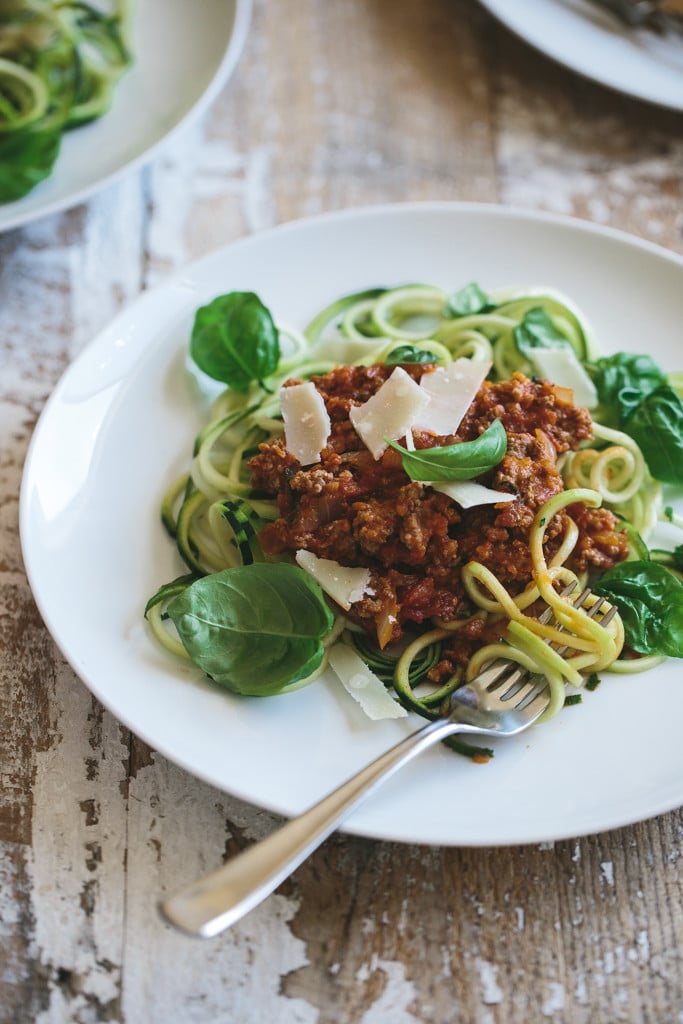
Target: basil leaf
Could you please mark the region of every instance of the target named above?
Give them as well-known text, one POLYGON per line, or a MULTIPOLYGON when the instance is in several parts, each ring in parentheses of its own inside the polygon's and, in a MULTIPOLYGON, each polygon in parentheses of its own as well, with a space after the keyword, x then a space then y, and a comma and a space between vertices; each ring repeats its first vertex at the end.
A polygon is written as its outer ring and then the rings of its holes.
POLYGON ((60 150, 62 134, 61 129, 17 132, 0 136, 0 203, 19 200, 50 175, 60 150))
POLYGON ((596 593, 605 597, 617 606, 624 624, 626 644, 639 653, 683 657, 683 586, 674 575, 661 565, 653 561, 633 561, 618 564, 601 576, 593 588, 596 593))
POLYGON ((600 420, 609 426, 619 427, 637 407, 643 398, 659 387, 667 383, 666 375, 648 355, 631 354, 620 352, 608 357, 601 358, 587 366, 596 388, 600 405, 600 420))
POLYGON ((652 549, 651 553, 660 564, 674 568, 680 572, 683 571, 683 545, 679 545, 672 550, 658 549, 652 549))
POLYGON ((192 358, 199 368, 209 376, 225 383, 238 391, 246 391, 252 382, 262 380, 276 370, 280 357, 279 335, 270 312, 256 294, 249 292, 232 292, 216 298, 209 304, 199 308, 196 314, 191 339, 190 350, 192 358))
POLYGON ((201 578, 188 587, 168 605, 168 612, 188 653, 194 662, 217 683, 236 693, 255 696, 266 696, 280 693, 291 684, 306 678, 320 665, 324 652, 321 640, 331 629, 334 619, 318 584, 299 567, 286 563, 264 563, 232 568, 201 578))
POLYGON ((669 385, 659 387, 644 398, 626 420, 621 428, 635 440, 641 449, 650 470, 655 479, 666 483, 683 484, 683 401, 669 385))
POLYGON ((680 571, 683 571, 683 545, 677 545, 671 553, 671 565, 680 571))
POLYGON ((449 297, 443 312, 444 316, 451 318, 457 318, 491 311, 496 308, 496 304, 492 302, 488 295, 483 291, 477 283, 473 282, 458 290, 449 297))
POLYGON ((525 314, 521 322, 513 330, 513 335, 516 346, 520 354, 528 358, 532 355, 534 349, 563 348, 571 348, 572 346, 565 336, 558 331, 546 310, 541 307, 534 307, 525 314))
POLYGON ((385 365, 416 364, 424 364, 437 362, 435 355, 416 346, 405 344, 392 349, 385 359, 385 365))
POLYGON ((598 359, 590 367, 592 377, 601 403, 612 406, 618 405, 620 392, 624 387, 639 390, 643 396, 668 382, 666 376, 649 355, 620 353, 598 359))
POLYGON ((588 367, 594 382, 600 403, 599 417, 600 421, 624 431, 639 444, 653 477, 662 482, 683 484, 683 402, 677 393, 668 385, 666 375, 649 356, 618 353, 612 356, 600 359, 588 367))
POLYGON ((503 458, 507 449, 507 436, 501 421, 496 419, 478 438, 469 442, 462 442, 447 446, 410 451, 393 441, 387 438, 387 443, 402 455, 403 469, 412 480, 431 481, 468 480, 480 475, 495 467, 503 458))

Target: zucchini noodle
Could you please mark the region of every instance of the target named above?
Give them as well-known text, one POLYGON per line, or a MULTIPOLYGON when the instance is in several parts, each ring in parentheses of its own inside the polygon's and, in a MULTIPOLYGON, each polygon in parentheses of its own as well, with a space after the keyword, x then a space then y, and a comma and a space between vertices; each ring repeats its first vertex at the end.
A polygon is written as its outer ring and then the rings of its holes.
POLYGON ((108 12, 81 0, 4 0, 0 5, 0 169, 0 202, 14 201, 23 197, 50 174, 59 153, 63 133, 80 127, 102 116, 109 110, 116 85, 131 63, 130 40, 131 0, 110 0, 108 12))
MULTIPOLYGON (((623 646, 623 626, 617 614, 607 627, 602 627, 599 619, 590 618, 584 609, 575 607, 570 595, 565 597, 555 589, 554 582, 579 584, 578 578, 556 560, 548 567, 543 550, 543 540, 548 525, 553 516, 567 506, 578 502, 595 506, 600 504, 600 494, 584 489, 572 489, 561 493, 548 501, 536 515, 530 536, 533 571, 533 595, 541 597, 552 610, 556 625, 542 624, 537 618, 523 614, 520 603, 512 598, 490 570, 478 563, 470 563, 463 568, 463 579, 472 600, 491 612, 498 613, 509 620, 507 634, 510 645, 492 644, 479 649, 468 663, 467 676, 471 679, 496 657, 507 657, 538 673, 546 675, 550 686, 551 703, 544 715, 545 719, 553 716, 564 704, 564 682, 578 688, 582 686, 584 673, 597 672, 611 665, 617 658, 623 646), (483 598, 475 582, 483 585, 494 600, 483 598), (563 649, 562 656, 553 649, 552 644, 563 649)), ((601 599, 594 597, 589 603, 588 608, 601 599)))
MULTIPOLYGON (((376 363, 447 363, 460 358, 491 363, 490 380, 505 380, 516 372, 535 375, 528 351, 520 350, 518 330, 529 313, 539 313, 583 365, 597 357, 591 331, 569 301, 551 290, 498 291, 479 304, 458 292, 454 300, 440 287, 418 283, 390 289, 375 288, 343 297, 319 312, 304 331, 278 325, 283 352, 274 374, 239 391, 226 388, 214 402, 209 421, 196 439, 190 471, 171 483, 162 501, 162 520, 190 572, 159 589, 146 607, 152 633, 171 653, 188 657, 182 645, 169 629, 166 608, 175 595, 203 575, 256 562, 291 559, 263 554, 258 540, 261 529, 281 515, 277 503, 252 489, 249 461, 260 447, 283 437, 284 427, 278 394, 287 379, 306 381, 339 365, 369 366, 376 363)), ((570 507, 608 508, 632 531, 637 555, 647 551, 643 542, 662 519, 683 527, 683 519, 664 507, 662 485, 653 479, 639 445, 628 434, 593 420, 593 438, 558 459, 565 487, 536 510, 528 538, 532 574, 519 593, 510 593, 491 568, 473 559, 459 570, 471 613, 456 619, 434 617, 405 638, 399 650, 385 649, 336 607, 334 626, 325 639, 323 663, 312 675, 291 686, 298 689, 325 670, 328 649, 336 642, 349 643, 406 708, 430 719, 443 714, 455 689, 501 656, 547 678, 552 699, 543 719, 551 718, 565 705, 565 687, 581 688, 587 676, 607 670, 624 674, 648 669, 662 660, 659 656, 623 659, 624 625, 618 613, 603 626, 602 598, 591 596, 579 608, 573 603, 589 581, 569 568, 581 534, 570 507), (485 637, 466 664, 444 677, 435 673, 454 638, 461 632, 485 637), (546 552, 547 529, 556 516, 551 553, 546 552), (553 618, 539 622, 540 612, 549 607, 553 618)), ((468 754, 487 754, 458 740, 453 746, 468 754)), ((683 376, 677 375, 674 384, 683 390, 683 376)), ((404 443, 414 449, 410 429, 404 443)))
POLYGON ((566 486, 591 488, 600 494, 605 505, 627 520, 645 540, 651 535, 661 517, 663 503, 661 485, 651 477, 640 448, 633 439, 621 431, 610 428, 594 421, 593 426, 594 441, 605 443, 605 447, 584 447, 575 452, 567 453, 561 465, 566 486))

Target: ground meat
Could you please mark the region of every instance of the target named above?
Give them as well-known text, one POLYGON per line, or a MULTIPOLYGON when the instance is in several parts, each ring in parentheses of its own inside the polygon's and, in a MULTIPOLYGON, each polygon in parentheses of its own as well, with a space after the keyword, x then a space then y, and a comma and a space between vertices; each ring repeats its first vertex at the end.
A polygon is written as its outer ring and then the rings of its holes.
MULTIPOLYGON (((567 400, 565 391, 516 373, 509 382, 483 383, 455 435, 435 436, 424 431, 413 434, 417 449, 473 440, 498 417, 508 436, 507 454, 496 468, 477 479, 486 486, 516 494, 513 502, 464 510, 445 495, 410 480, 403 470, 400 454, 390 448, 375 461, 348 420, 350 407, 364 402, 375 393, 395 368, 380 365, 339 368, 311 379, 324 399, 331 421, 331 435, 318 463, 304 468, 287 452, 282 439, 264 444, 250 463, 253 487, 263 495, 277 497, 280 517, 263 529, 258 538, 267 554, 293 553, 302 548, 345 565, 370 567, 372 583, 367 594, 353 606, 351 617, 386 641, 399 639, 406 625, 437 616, 451 617, 471 611, 461 581, 462 565, 474 559, 489 567, 512 593, 521 590, 531 576, 528 533, 537 509, 564 488, 556 457, 592 436, 590 414, 567 400)), ((577 570, 608 567, 626 557, 626 537, 615 532, 616 519, 609 511, 577 505, 555 517, 546 529, 546 546, 550 557, 563 536, 567 513, 578 523, 580 535, 572 563, 577 570)), ((474 629, 455 636, 445 653, 442 672, 464 662, 481 640, 474 629)), ((416 380, 434 367, 411 365, 403 368, 416 380)))
POLYGON ((568 506, 567 512, 579 528, 579 538, 573 556, 574 564, 577 571, 596 570, 604 571, 623 559, 626 554, 627 539, 625 534, 615 532, 614 516, 609 510, 602 508, 590 508, 582 504, 568 506))

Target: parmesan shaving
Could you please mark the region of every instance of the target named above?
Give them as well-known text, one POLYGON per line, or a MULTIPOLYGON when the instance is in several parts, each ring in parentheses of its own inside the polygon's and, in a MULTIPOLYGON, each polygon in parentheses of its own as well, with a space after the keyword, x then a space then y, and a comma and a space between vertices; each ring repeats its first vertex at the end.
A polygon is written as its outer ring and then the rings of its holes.
POLYGON ((578 358, 573 348, 568 346, 560 348, 536 348, 528 355, 537 375, 553 383, 573 390, 573 400, 576 405, 591 409, 598 405, 598 395, 592 380, 578 358))
POLYGON ((390 376, 372 397, 360 406, 352 406, 349 415, 355 429, 375 459, 379 459, 388 446, 385 437, 395 440, 405 436, 430 401, 430 395, 419 385, 400 367, 396 367, 390 376))
POLYGON ((285 428, 285 444, 288 452, 296 458, 303 467, 320 461, 322 449, 326 446, 331 430, 330 419, 322 396, 317 390, 312 382, 308 382, 280 388, 279 396, 285 428))
POLYGON ((312 552, 300 548, 295 555, 297 564, 317 581, 322 589, 339 605, 345 610, 349 610, 352 604, 360 600, 367 591, 370 581, 370 570, 362 567, 346 567, 334 560, 319 557, 312 552))
POLYGON ((517 496, 508 492, 496 491, 476 482, 467 480, 461 481, 435 482, 431 483, 433 489, 445 494, 465 509, 483 505, 515 501, 517 496))
POLYGON ((461 358, 423 374, 419 386, 429 395, 430 401, 414 422, 415 428, 425 430, 438 435, 450 435, 456 432, 492 365, 489 361, 476 361, 466 358, 461 358))
POLYGON ((382 682, 370 669, 356 652, 345 643, 338 643, 329 649, 329 663, 345 689, 359 704, 366 715, 373 720, 407 717, 406 709, 391 696, 382 682))

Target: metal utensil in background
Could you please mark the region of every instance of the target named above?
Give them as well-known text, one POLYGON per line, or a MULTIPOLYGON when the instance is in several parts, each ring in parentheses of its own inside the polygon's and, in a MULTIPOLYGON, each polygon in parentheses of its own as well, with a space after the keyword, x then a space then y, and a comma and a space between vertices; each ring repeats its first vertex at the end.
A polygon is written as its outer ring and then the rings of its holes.
POLYGON ((662 35, 674 33, 683 34, 683 0, 591 0, 591 2, 613 13, 622 23, 630 27, 648 29, 662 35))

